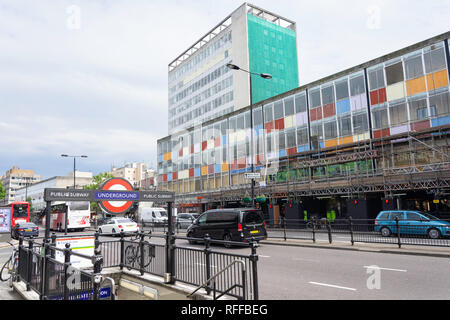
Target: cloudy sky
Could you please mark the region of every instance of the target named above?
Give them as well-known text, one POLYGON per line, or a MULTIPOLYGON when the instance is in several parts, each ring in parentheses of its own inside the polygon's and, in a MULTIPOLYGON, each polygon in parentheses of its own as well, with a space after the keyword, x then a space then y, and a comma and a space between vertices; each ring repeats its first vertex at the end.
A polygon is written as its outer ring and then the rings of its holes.
MULTIPOLYGON (((91 171, 95 174, 110 170, 112 165, 121 166, 126 162, 143 161, 156 167, 156 140, 167 135, 167 110, 168 106, 167 67, 172 60, 243 3, 241 0, 152 0, 0 0, 0 175, 15 165, 24 169, 33 169, 44 178, 67 174, 72 170, 73 160, 59 157, 64 153, 72 155, 87 154, 88 158, 77 161, 77 170, 91 171)), ((252 0, 251 3, 297 22, 300 81, 302 85, 450 30, 450 0, 368 0, 341 0, 290 1, 252 0)))

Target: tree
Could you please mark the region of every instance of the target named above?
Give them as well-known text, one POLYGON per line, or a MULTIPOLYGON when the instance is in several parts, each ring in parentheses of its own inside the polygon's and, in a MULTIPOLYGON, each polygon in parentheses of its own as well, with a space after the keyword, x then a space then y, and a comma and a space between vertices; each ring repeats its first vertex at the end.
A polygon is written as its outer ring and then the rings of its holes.
POLYGON ((31 212, 33 212, 32 199, 30 196, 28 198, 27 196, 26 202, 30 203, 29 204, 30 213, 31 212))
POLYGON ((3 186, 2 182, 0 180, 0 200, 3 200, 6 196, 6 191, 4 187, 3 186))
MULTIPOLYGON (((99 189, 100 185, 104 182, 109 179, 114 178, 114 176, 110 173, 106 172, 95 175, 93 178, 93 183, 84 187, 84 189, 91 190, 95 190, 99 189)), ((91 210, 96 212, 96 214, 99 212, 103 212, 97 202, 91 202, 91 210)))

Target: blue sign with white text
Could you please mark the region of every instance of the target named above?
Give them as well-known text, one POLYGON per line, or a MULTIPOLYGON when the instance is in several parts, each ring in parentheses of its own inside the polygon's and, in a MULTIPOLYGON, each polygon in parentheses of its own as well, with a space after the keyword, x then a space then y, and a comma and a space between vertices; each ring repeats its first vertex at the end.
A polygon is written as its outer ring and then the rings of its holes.
POLYGON ((132 192, 128 191, 124 192, 120 191, 97 191, 99 192, 95 192, 95 200, 106 201, 135 201, 139 200, 139 192, 132 192))

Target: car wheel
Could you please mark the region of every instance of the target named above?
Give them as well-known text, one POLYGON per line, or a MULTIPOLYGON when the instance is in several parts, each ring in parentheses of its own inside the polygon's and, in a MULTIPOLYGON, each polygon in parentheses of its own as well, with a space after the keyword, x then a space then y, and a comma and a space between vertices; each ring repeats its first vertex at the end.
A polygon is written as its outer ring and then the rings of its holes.
MULTIPOLYGON (((196 241, 189 239, 188 240, 189 244, 195 244, 196 242, 196 241)), ((187 234, 187 238, 192 238, 193 236, 191 232, 187 234)))
POLYGON ((427 233, 429 237, 429 238, 433 239, 437 239, 441 237, 441 234, 439 230, 434 228, 433 229, 429 229, 427 232, 427 233))
POLYGON ((387 237, 391 236, 392 233, 390 229, 386 227, 382 227, 380 231, 380 232, 383 237, 387 237))
MULTIPOLYGON (((226 241, 232 241, 231 235, 228 232, 226 235, 225 233, 223 240, 226 241)), ((228 243, 224 243, 225 248, 231 248, 232 246, 232 244, 228 243)))

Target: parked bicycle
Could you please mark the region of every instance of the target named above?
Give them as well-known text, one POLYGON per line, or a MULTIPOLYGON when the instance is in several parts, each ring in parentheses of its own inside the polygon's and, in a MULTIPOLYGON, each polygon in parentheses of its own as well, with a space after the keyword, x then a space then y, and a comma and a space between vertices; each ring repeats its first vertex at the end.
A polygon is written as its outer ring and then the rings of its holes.
POLYGON ((140 269, 141 265, 141 252, 143 250, 144 260, 143 267, 145 268, 149 266, 152 260, 155 256, 155 246, 151 244, 146 240, 143 241, 143 247, 141 251, 141 249, 140 234, 136 234, 135 238, 132 237, 130 240, 131 244, 127 245, 124 252, 125 258, 125 265, 129 270, 134 269, 140 269))
POLYGON ((17 277, 18 264, 19 254, 19 250, 12 243, 8 242, 13 248, 11 255, 7 261, 5 262, 0 271, 0 280, 4 282, 9 281, 9 285, 11 288, 14 281, 15 281, 17 277))

